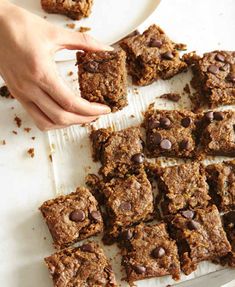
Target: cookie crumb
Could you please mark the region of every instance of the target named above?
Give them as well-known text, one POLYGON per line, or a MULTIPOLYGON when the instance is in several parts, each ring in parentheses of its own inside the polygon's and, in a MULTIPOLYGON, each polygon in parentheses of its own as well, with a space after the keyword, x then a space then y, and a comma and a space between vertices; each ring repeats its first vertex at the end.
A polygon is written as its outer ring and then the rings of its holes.
POLYGON ((181 96, 177 93, 167 93, 160 96, 161 99, 165 99, 170 101, 177 102, 181 99, 181 96))
POLYGON ((53 161, 52 154, 49 154, 49 159, 51 163, 53 161))
POLYGON ((74 29, 76 25, 73 23, 67 23, 66 26, 71 29, 74 29))
POLYGON ((24 128, 24 131, 28 133, 31 131, 31 128, 26 128, 28 127, 24 128))
POLYGON ((191 93, 190 89, 189 84, 186 84, 184 88, 183 89, 187 94, 191 94, 191 93))
POLYGON ((72 76, 73 75, 73 71, 69 71, 68 74, 68 76, 72 76))
POLYGON ((20 128, 22 124, 22 121, 19 117, 15 116, 14 121, 15 121, 18 128, 20 128))
POLYGON ((31 137, 32 140, 36 140, 35 139, 34 135, 33 137, 31 137))
POLYGON ((6 145, 6 141, 5 140, 1 140, 3 141, 0 141, 1 145, 6 145))
POLYGON ((82 26, 77 30, 81 33, 83 33, 91 30, 91 28, 82 26))
POLYGON ((45 15, 42 17, 45 19, 47 19, 47 16, 45 15))
POLYGON ((5 85, 1 87, 0 90, 0 96, 6 98, 10 98, 11 96, 11 95, 6 85, 5 85))
POLYGON ((179 50, 180 51, 186 51, 187 49, 187 45, 182 43, 178 43, 176 44, 175 45, 175 49, 179 50))
POLYGON ((28 154, 32 159, 35 155, 34 150, 35 152, 34 148, 29 148, 27 151, 28 154))
POLYGON ((13 130, 12 133, 16 135, 18 134, 17 131, 13 130))

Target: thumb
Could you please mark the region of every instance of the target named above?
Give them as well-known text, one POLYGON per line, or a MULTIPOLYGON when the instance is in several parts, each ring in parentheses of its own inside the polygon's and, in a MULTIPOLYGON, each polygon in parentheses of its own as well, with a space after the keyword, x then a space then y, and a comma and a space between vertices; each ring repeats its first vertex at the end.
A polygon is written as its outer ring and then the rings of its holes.
POLYGON ((65 29, 59 29, 58 33, 56 50, 66 49, 73 50, 82 50, 87 51, 85 50, 94 51, 100 51, 104 50, 111 51, 113 50, 113 48, 100 42, 86 33, 75 32, 69 31, 65 29))

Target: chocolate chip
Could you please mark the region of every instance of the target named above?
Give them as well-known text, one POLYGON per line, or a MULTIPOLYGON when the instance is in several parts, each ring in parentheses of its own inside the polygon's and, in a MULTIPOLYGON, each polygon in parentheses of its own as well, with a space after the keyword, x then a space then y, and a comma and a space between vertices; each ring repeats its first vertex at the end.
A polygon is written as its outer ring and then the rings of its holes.
POLYGON ((185 218, 189 219, 193 219, 194 215, 194 211, 190 210, 184 210, 186 211, 182 211, 181 213, 185 218))
POLYGON ((80 210, 75 210, 74 212, 73 210, 70 214, 69 219, 72 221, 76 222, 80 222, 84 221, 86 216, 85 215, 84 211, 80 210))
POLYGON ((135 268, 134 269, 137 274, 142 274, 146 272, 146 268, 144 266, 138 265, 133 267, 135 268))
POLYGON ((192 123, 192 119, 189 117, 185 117, 187 118, 183 118, 181 121, 181 125, 186 128, 190 126, 192 123))
POLYGON ((218 53, 217 55, 216 53, 215 59, 221 62, 224 62, 225 60, 225 58, 222 54, 218 53))
POLYGON ((156 258, 160 258, 164 256, 165 254, 166 253, 164 248, 162 247, 158 247, 156 248, 152 251, 152 255, 156 258))
POLYGON ((102 218, 100 212, 98 211, 92 211, 90 214, 92 218, 96 221, 101 221, 102 218))
POLYGON ((81 246, 80 249, 85 252, 93 252, 93 249, 91 245, 89 244, 85 244, 81 246))
POLYGON ((124 211, 130 211, 132 207, 132 206, 130 202, 124 202, 122 203, 121 203, 119 207, 121 208, 119 209, 122 209, 124 211))
POLYGON ((96 73, 98 70, 99 66, 98 62, 94 61, 90 61, 92 62, 88 62, 83 65, 84 70, 86 70, 88 72, 92 73, 96 73))
POLYGON ((205 118, 210 122, 212 122, 214 119, 214 115, 213 111, 210 111, 205 114, 205 118))
POLYGON ((197 230, 198 228, 199 227, 197 222, 193 220, 190 220, 187 225, 190 230, 197 230))
POLYGON ((218 121, 224 120, 223 119, 223 114, 220 112, 214 112, 213 115, 214 119, 218 121))
POLYGON ((160 48, 162 45, 163 44, 161 40, 159 39, 151 38, 149 43, 149 47, 155 47, 160 48))
POLYGON ((129 229, 123 232, 122 233, 122 239, 126 240, 130 240, 132 238, 133 234, 131 230, 129 229))
POLYGON ((171 122, 169 118, 160 118, 160 125, 162 128, 166 128, 166 129, 170 127, 171 126, 171 122))
POLYGON ((211 65, 208 67, 208 71, 213 74, 217 74, 219 70, 219 68, 215 65, 211 65))
POLYGON ((226 79, 230 82, 235 83, 235 74, 229 74, 226 79))
POLYGON ((136 153, 138 154, 134 154, 132 157, 132 161, 134 161, 136 163, 140 164, 144 162, 145 158, 144 154, 142 153, 136 153))
POLYGON ((151 122, 150 120, 148 125, 150 129, 154 129, 159 127, 160 124, 159 121, 153 120, 152 118, 151 122))
POLYGON ((160 144, 160 143, 162 139, 162 138, 161 134, 157 132, 158 133, 154 133, 152 136, 152 143, 157 145, 160 144))
POLYGON ((167 52, 163 54, 162 53, 162 58, 168 60, 172 60, 174 58, 174 54, 173 56, 172 52, 169 51, 167 52))
POLYGON ((165 139, 161 141, 160 146, 162 149, 167 150, 171 149, 172 145, 173 144, 169 141, 171 140, 165 139))
POLYGON ((179 145, 181 150, 188 150, 190 147, 190 142, 186 139, 185 139, 181 141, 179 145))

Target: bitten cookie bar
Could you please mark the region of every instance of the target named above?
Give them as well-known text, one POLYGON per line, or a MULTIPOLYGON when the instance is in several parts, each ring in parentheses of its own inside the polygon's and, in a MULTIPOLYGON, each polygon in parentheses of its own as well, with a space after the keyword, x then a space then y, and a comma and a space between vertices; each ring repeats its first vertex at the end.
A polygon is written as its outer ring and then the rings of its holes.
POLYGON ((141 224, 129 229, 124 233, 120 244, 122 247, 122 256, 123 254, 122 264, 126 270, 127 280, 130 284, 134 281, 140 280, 153 277, 160 277, 166 275, 171 275, 177 281, 180 277, 180 266, 178 256, 176 242, 170 238, 168 234, 164 223, 152 225, 153 226, 141 224))
POLYGON ((171 214, 175 214, 181 210, 187 210, 183 212, 190 213, 187 209, 203 208, 207 206, 210 199, 208 185, 206 179, 205 170, 201 164, 196 162, 194 163, 190 163, 179 165, 162 168, 158 168, 158 185, 160 193, 162 197, 161 205, 162 209, 163 215, 171 214))
POLYGON ((179 53, 177 49, 181 49, 182 44, 178 45, 171 41, 166 35, 161 28, 155 25, 151 25, 143 34, 129 37, 120 42, 120 46, 124 49, 127 54, 127 62, 129 74, 132 76, 133 82, 135 84, 141 86, 147 85, 160 78, 162 79, 166 79, 170 78, 184 70, 187 66, 185 62, 180 59, 179 53))
POLYGON ((201 146, 201 152, 202 154, 222 156, 235 156, 235 129, 234 131, 235 123, 235 112, 230 110, 231 111, 216 112, 210 111, 205 113, 202 117, 200 126, 201 134, 200 142, 201 146))
POLYGON ((127 97, 126 62, 126 54, 122 51, 114 51, 110 52, 106 51, 99 52, 77 52, 77 59, 79 82, 81 92, 81 96, 91 102, 96 102, 108 105, 112 110, 113 112, 121 109, 127 105, 127 97))
POLYGON ((88 189, 80 187, 73 193, 64 196, 60 196, 54 199, 46 201, 40 208, 40 210, 47 224, 53 238, 55 246, 58 249, 66 247, 73 243, 77 242, 83 239, 87 238, 100 232, 103 230, 103 220, 96 200, 93 196, 88 189))
POLYGON ((196 104, 199 108, 202 104, 208 104, 212 108, 222 105, 235 104, 235 52, 227 51, 214 51, 209 53, 205 53, 202 57, 196 55, 195 53, 191 53, 184 56, 185 60, 192 66, 193 74, 192 85, 198 93, 197 94, 196 104))
POLYGON ((109 129, 100 129, 96 130, 91 133, 90 138, 92 143, 93 151, 93 157, 95 161, 101 160, 102 166, 100 172, 106 177, 122 176, 135 170, 143 166, 144 160, 142 141, 139 127, 132 127, 124 130, 118 131, 112 131, 109 129))
POLYGON ((41 0, 41 4, 43 9, 47 12, 50 13, 54 13, 63 14, 75 20, 78 20, 84 17, 88 17, 90 15, 92 6, 93 4, 93 0, 75 0, 77 1, 71 0, 41 0))
POLYGON ((212 260, 225 255, 231 251, 231 247, 224 232, 219 212, 215 205, 202 209, 198 209, 194 211, 191 210, 186 213, 185 211, 177 214, 174 216, 169 216, 167 219, 170 226, 170 234, 176 241, 178 246, 180 246, 179 251, 181 266, 182 271, 187 275, 196 270, 198 263, 205 260, 212 260))
POLYGON ((230 161, 225 161, 221 163, 213 164, 206 166, 207 178, 208 182, 210 186, 210 193, 214 201, 218 208, 222 211, 228 211, 235 208, 235 160, 230 161))
POLYGON ((151 157, 167 156, 174 157, 182 157, 189 158, 195 156, 196 138, 196 126, 195 122, 196 118, 195 114, 188 111, 166 110, 154 110, 153 106, 150 106, 145 115, 144 125, 146 130, 146 146, 148 154, 151 157))
POLYGON ((77 248, 68 248, 54 254, 49 257, 45 258, 46 265, 47 265, 55 287, 63 287, 68 286, 75 287, 117 287, 116 279, 111 266, 104 253, 100 246, 94 242, 89 242, 77 248))

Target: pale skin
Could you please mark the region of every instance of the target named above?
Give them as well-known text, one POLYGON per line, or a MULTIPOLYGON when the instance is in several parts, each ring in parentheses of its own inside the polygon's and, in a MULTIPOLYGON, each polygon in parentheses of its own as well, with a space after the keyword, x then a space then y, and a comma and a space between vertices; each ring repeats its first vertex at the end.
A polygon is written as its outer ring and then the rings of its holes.
POLYGON ((53 25, 21 8, 18 7, 5 0, 0 0, 0 73, 11 93, 23 106, 32 118, 39 129, 43 131, 61 128, 76 124, 82 124, 92 122, 101 115, 110 113, 110 108, 104 105, 89 102, 75 94, 59 76, 57 70, 55 62, 53 60, 53 54, 57 51, 63 49, 82 50, 87 51, 112 50, 112 48, 100 43, 86 34, 67 30, 53 25))

